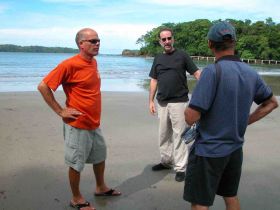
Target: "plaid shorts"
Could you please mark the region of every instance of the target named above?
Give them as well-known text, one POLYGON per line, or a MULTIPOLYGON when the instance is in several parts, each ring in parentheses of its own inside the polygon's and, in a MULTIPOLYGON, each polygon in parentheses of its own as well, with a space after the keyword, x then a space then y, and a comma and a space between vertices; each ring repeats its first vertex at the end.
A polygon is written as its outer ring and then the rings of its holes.
POLYGON ((106 144, 100 129, 98 128, 94 130, 88 130, 80 129, 76 128, 64 123, 64 131, 65 153, 65 163, 72 168, 79 172, 83 170, 85 163, 97 164, 103 161, 105 161, 106 157, 106 144))

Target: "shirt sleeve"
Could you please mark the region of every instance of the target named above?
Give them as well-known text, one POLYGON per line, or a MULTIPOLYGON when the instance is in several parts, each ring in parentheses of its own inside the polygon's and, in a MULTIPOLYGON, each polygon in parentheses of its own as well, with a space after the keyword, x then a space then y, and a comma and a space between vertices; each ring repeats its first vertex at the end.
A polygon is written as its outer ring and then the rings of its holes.
POLYGON ((259 105, 260 104, 262 103, 271 97, 272 97, 273 94, 271 88, 264 82, 262 78, 258 75, 256 86, 256 93, 254 97, 254 102, 259 105))
POLYGON ((196 85, 196 86, 193 91, 189 105, 189 107, 194 109, 201 113, 206 113, 211 106, 213 100, 216 93, 216 88, 217 82, 215 69, 210 67, 207 67, 202 71, 201 76, 196 85))
POLYGON ((48 74, 43 80, 47 86, 53 90, 54 91, 62 84, 66 77, 67 68, 66 67, 63 63, 61 63, 48 74))
POLYGON ((150 77, 154 79, 157 79, 156 65, 157 61, 156 63, 157 57, 157 55, 154 59, 152 66, 150 71, 149 76, 150 77))
POLYGON ((186 53, 185 52, 185 57, 186 69, 189 74, 193 75, 198 69, 198 68, 195 64, 190 56, 186 53))

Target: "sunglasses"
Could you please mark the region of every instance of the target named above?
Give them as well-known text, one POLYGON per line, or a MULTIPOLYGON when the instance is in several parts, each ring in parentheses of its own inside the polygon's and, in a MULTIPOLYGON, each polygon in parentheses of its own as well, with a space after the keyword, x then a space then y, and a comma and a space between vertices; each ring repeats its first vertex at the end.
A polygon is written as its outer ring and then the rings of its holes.
POLYGON ((169 41, 173 38, 171 37, 165 37, 167 38, 162 38, 161 41, 164 42, 167 40, 169 41))
POLYGON ((92 39, 90 40, 81 40, 83 41, 90 42, 92 44, 97 45, 95 44, 100 43, 100 39, 92 39))

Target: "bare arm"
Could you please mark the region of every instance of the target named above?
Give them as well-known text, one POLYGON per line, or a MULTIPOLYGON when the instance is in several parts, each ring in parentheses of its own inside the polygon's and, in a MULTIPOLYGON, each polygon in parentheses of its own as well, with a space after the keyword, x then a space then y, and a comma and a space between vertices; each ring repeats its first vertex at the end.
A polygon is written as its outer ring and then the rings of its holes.
MULTIPOLYGON (((187 107, 185 110, 184 114, 185 116, 185 120, 187 124, 191 126, 192 125, 197 121, 199 120, 201 115, 200 112, 197 111, 191 108, 187 107)), ((193 76, 198 80, 199 80, 201 74, 201 70, 198 69, 198 70, 194 72, 193 76)))
POLYGON ((192 125, 200 119, 201 115, 201 113, 189 107, 188 106, 185 110, 184 114, 185 116, 185 120, 187 124, 191 126, 192 125))
POLYGON ((46 102, 52 109, 53 111, 61 117, 64 118, 77 119, 77 116, 81 115, 82 113, 72 108, 62 108, 58 102, 57 102, 51 89, 42 81, 38 86, 38 89, 46 102))
POLYGON ((201 70, 197 70, 193 75, 197 80, 199 80, 201 72, 201 70))
POLYGON ((278 107, 278 103, 276 98, 273 95, 272 97, 261 104, 257 107, 255 111, 251 113, 249 117, 248 124, 249 125, 261 119, 267 115, 274 109, 278 107))
POLYGON ((157 87, 157 80, 155 79, 151 79, 150 84, 149 100, 149 107, 151 114, 155 114, 156 112, 155 104, 154 102, 154 98, 156 93, 157 87))

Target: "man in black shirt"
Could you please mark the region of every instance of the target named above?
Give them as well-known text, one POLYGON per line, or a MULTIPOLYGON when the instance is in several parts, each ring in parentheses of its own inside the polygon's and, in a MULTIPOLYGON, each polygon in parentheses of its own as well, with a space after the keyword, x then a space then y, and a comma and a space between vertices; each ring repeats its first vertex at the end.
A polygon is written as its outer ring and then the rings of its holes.
POLYGON ((181 135, 186 126, 184 118, 184 113, 188 100, 188 89, 187 84, 186 71, 198 80, 201 72, 193 62, 189 55, 184 52, 173 47, 174 39, 172 30, 168 28, 163 28, 159 33, 160 44, 163 48, 164 52, 156 56, 153 63, 149 76, 151 77, 150 87, 149 104, 150 112, 155 115, 156 111, 154 99, 156 92, 157 92, 159 126, 159 144, 161 159, 160 163, 152 167, 152 170, 157 171, 171 168, 173 166, 176 173, 175 180, 180 182, 184 180, 185 176, 185 171, 188 154, 188 147, 181 140, 181 135))

